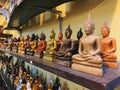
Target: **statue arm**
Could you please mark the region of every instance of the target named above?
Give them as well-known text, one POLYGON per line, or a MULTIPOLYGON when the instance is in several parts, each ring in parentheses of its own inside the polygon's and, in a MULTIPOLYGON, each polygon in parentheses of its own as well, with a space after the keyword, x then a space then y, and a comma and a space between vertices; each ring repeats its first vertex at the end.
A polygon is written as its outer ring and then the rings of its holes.
POLYGON ((55 50, 57 46, 57 41, 55 39, 54 44, 54 46, 50 49, 55 50))
POLYGON ((112 53, 116 51, 116 40, 114 39, 112 39, 111 45, 112 47, 109 51, 109 53, 112 53))
POLYGON ((82 54, 83 45, 81 41, 81 38, 79 41, 79 47, 78 51, 81 56, 84 56, 83 52, 82 54))
POLYGON ((97 38, 96 40, 96 44, 95 51, 90 54, 93 56, 101 53, 101 45, 100 38, 97 38))

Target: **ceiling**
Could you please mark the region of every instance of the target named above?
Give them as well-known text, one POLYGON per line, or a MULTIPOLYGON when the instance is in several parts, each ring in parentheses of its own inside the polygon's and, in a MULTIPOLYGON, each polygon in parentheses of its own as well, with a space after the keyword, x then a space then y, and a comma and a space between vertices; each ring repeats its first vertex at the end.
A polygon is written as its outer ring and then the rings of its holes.
POLYGON ((31 0, 23 0, 23 2, 17 7, 15 9, 10 18, 10 20, 6 29, 14 29, 12 28, 20 29, 21 26, 24 25, 25 21, 26 22, 34 16, 47 10, 47 9, 51 9, 57 6, 66 2, 72 1, 74 0, 35 0, 37 1, 31 0))

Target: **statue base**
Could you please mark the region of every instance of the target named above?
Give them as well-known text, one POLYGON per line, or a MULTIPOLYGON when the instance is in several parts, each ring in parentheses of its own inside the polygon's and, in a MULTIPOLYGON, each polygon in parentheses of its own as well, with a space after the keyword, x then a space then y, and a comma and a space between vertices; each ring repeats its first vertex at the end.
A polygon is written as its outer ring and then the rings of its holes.
POLYGON ((83 72, 97 76, 103 76, 103 72, 102 68, 99 68, 87 66, 79 64, 73 63, 71 66, 72 69, 75 70, 83 72))
POLYGON ((32 51, 26 51, 26 53, 24 54, 32 56, 34 55, 34 52, 32 51))
POLYGON ((34 54, 35 57, 43 58, 43 54, 34 54))
POLYGON ((17 52, 17 50, 18 52, 17 47, 12 47, 12 51, 15 52, 17 52))
POLYGON ((54 63, 65 67, 70 67, 71 66, 71 62, 69 61, 57 59, 54 59, 54 63))
POLYGON ((116 68, 114 69, 118 68, 118 66, 117 62, 113 62, 103 61, 103 66, 105 66, 111 68, 116 68))
POLYGON ((53 62, 54 58, 54 56, 52 55, 45 55, 44 57, 43 55, 43 60, 47 60, 48 61, 53 62))

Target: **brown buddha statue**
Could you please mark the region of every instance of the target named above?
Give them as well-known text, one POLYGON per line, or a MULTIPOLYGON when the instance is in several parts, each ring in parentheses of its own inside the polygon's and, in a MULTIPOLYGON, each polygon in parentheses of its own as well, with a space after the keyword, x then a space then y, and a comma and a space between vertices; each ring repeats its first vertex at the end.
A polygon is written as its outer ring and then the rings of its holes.
POLYGON ((110 37, 109 38, 110 29, 107 25, 106 22, 103 27, 101 29, 102 38, 101 39, 102 47, 102 51, 103 65, 111 68, 118 68, 117 61, 117 56, 115 55, 116 47, 116 40, 114 38, 110 37))
POLYGON ((43 56, 43 51, 47 50, 46 49, 47 43, 45 39, 46 39, 46 37, 44 33, 42 32, 39 37, 40 41, 38 41, 38 48, 37 48, 34 50, 35 54, 34 55, 39 57, 42 58, 43 56))
POLYGON ((60 48, 59 51, 58 50, 55 54, 55 63, 58 64, 68 67, 70 66, 69 60, 70 62, 71 60, 71 58, 74 52, 74 44, 72 38, 71 40, 72 31, 70 27, 70 25, 69 25, 65 32, 65 36, 66 38, 63 42, 63 43, 60 48))
POLYGON ((102 59, 99 54, 101 53, 101 47, 100 38, 97 36, 92 33, 94 33, 95 25, 92 21, 91 21, 90 16, 87 21, 85 23, 84 28, 86 35, 87 36, 82 37, 79 42, 79 46, 78 51, 79 53, 72 56, 72 59, 73 63, 71 67, 72 69, 80 71, 91 74, 98 76, 102 76, 103 75, 103 71, 101 67, 102 67, 102 59))
POLYGON ((50 33, 50 40, 47 42, 47 46, 45 52, 44 50, 44 54, 43 58, 44 60, 53 61, 53 59, 57 45, 57 42, 55 38, 55 33, 53 29, 50 33))
POLYGON ((20 41, 18 45, 18 53, 23 53, 24 55, 24 37, 22 36, 20 36, 20 41))

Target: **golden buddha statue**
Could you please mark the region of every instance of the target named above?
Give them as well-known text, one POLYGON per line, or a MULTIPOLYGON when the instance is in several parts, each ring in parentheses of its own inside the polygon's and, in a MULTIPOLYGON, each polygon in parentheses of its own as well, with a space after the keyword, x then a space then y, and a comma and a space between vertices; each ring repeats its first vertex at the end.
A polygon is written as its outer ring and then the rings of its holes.
POLYGON ((23 53, 24 55, 24 37, 22 36, 20 36, 20 41, 18 45, 18 53, 23 53))
POLYGON ((55 34, 54 30, 52 30, 49 35, 50 35, 50 40, 48 41, 46 51, 44 51, 44 55, 43 58, 44 60, 53 61, 53 56, 54 58, 55 51, 57 47, 57 42, 55 38, 55 34))
POLYGON ((103 75, 103 71, 101 67, 102 67, 102 58, 100 57, 101 49, 101 45, 100 38, 97 36, 92 33, 94 33, 95 25, 92 21, 91 21, 90 16, 87 21, 85 23, 84 28, 86 35, 87 36, 82 37, 79 42, 79 50, 78 48, 79 52, 78 50, 79 53, 72 56, 72 59, 73 63, 71 67, 72 69, 80 71, 91 74, 98 76, 102 76, 103 75))
POLYGON ((103 27, 101 29, 102 39, 101 37, 102 51, 103 65, 111 68, 118 68, 117 61, 117 56, 115 55, 116 47, 116 40, 114 38, 110 37, 109 38, 110 29, 107 25, 106 22, 103 27))

